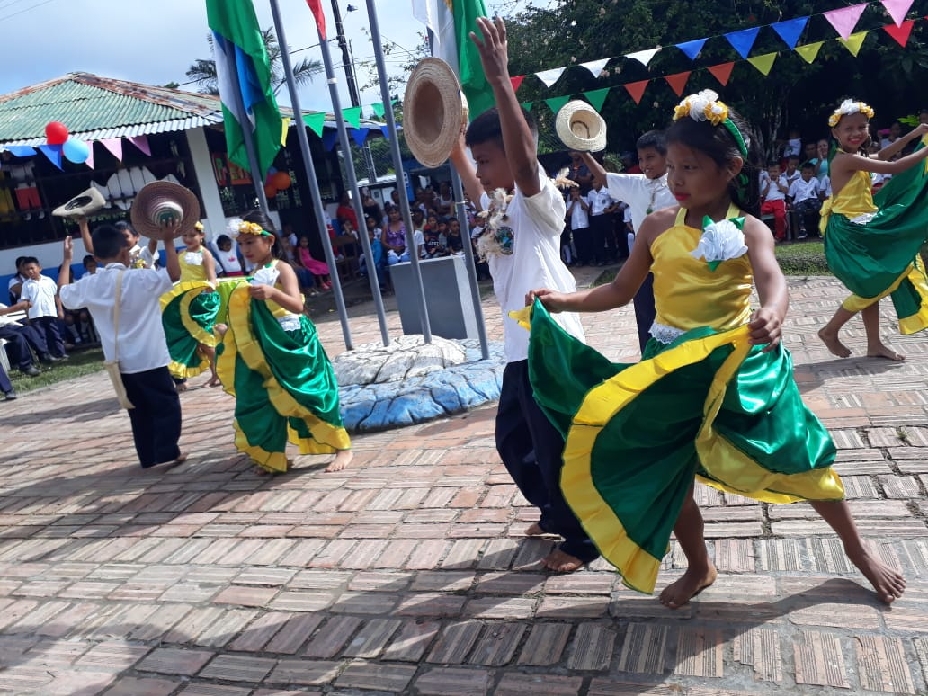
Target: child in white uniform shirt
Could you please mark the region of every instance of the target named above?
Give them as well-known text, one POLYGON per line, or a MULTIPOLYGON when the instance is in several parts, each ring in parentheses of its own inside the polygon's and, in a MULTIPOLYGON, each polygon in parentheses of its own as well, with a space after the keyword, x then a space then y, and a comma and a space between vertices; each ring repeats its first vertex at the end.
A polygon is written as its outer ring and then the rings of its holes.
POLYGON ((785 176, 781 174, 779 163, 769 163, 766 171, 761 173, 760 178, 761 196, 763 200, 761 207, 761 215, 767 215, 772 214, 774 218, 774 232, 776 240, 783 241, 786 236, 786 195, 789 189, 785 176))
MULTIPOLYGON (((484 41, 470 35, 478 47, 488 83, 492 86, 497 107, 477 116, 467 128, 466 137, 457 143, 450 157, 472 200, 480 200, 485 215, 484 232, 478 240, 478 248, 487 259, 504 320, 505 367, 496 420, 496 448, 505 466, 527 500, 541 510, 541 519, 527 530, 527 535, 558 534, 564 539, 540 564, 557 572, 572 572, 600 555, 564 499, 559 484, 563 458, 564 438, 546 417, 533 397, 528 374, 528 333, 509 316, 510 311, 524 309, 526 295, 542 281, 563 290, 575 288, 575 280, 559 257, 559 241, 567 209, 560 191, 548 177, 537 159, 537 132, 530 115, 520 107, 510 80, 503 20, 476 19, 484 41), (465 149, 469 147, 477 167, 476 171, 465 149)), ((571 334, 582 340, 584 331, 575 313, 561 313, 554 319, 571 334)))
POLYGON ((579 187, 572 187, 570 191, 567 206, 567 215, 569 219, 574 245, 577 253, 579 265, 592 264, 595 259, 595 251, 593 243, 593 236, 590 226, 589 212, 590 208, 588 201, 580 192, 579 187))
POLYGON ((819 181, 815 177, 815 166, 811 163, 805 163, 801 169, 801 177, 790 185, 789 194, 793 209, 798 213, 799 227, 798 238, 806 238, 808 234, 807 230, 811 229, 815 232, 818 228, 817 218, 822 207, 823 194, 819 181))
POLYGON ((103 268, 71 284, 64 282, 69 275, 73 252, 71 237, 65 238, 63 263, 59 275, 59 295, 63 306, 71 308, 87 308, 93 317, 106 360, 113 360, 117 347, 122 381, 133 408, 128 411, 136 450, 141 466, 146 469, 160 464, 180 464, 186 457, 178 448, 182 419, 180 403, 168 366, 170 360, 161 319, 160 296, 173 288, 173 282, 180 279, 181 271, 173 239, 174 225, 165 228, 166 268, 126 271, 131 263, 129 243, 124 234, 112 226, 101 226, 94 231, 92 241, 96 259, 103 268), (114 331, 114 312, 117 279, 122 275, 118 338, 114 331))
POLYGON ((35 257, 25 257, 21 267, 25 279, 22 285, 20 301, 8 308, 0 310, 0 315, 18 311, 26 311, 29 322, 44 338, 47 344, 51 361, 66 360, 67 356, 60 321, 63 317, 63 313, 60 309, 57 296, 58 290, 57 284, 50 278, 41 274, 41 266, 35 257))
MULTIPOLYGON (((610 249, 615 249, 615 236, 612 229, 614 203, 608 191, 604 186, 602 181, 594 181, 593 189, 586 195, 590 208, 590 222, 594 260, 599 265, 604 265, 606 258, 605 248, 607 243, 610 249)), ((618 253, 619 258, 627 258, 628 254, 626 244, 622 243, 622 251, 618 253)))

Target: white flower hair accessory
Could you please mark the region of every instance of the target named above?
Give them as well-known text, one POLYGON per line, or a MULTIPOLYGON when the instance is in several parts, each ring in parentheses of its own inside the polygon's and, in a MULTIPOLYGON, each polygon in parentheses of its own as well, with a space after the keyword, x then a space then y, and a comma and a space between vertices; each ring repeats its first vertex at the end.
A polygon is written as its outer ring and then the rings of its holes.
POLYGON ((725 103, 718 100, 718 94, 712 90, 706 89, 698 93, 689 95, 674 108, 674 121, 688 117, 697 122, 708 121, 714 126, 724 126, 734 139, 742 156, 747 159, 751 141, 749 137, 743 134, 729 116, 729 108, 725 103))
POLYGON ((831 115, 828 120, 828 125, 833 128, 838 124, 843 117, 857 113, 862 113, 869 119, 874 118, 875 114, 874 109, 864 102, 845 99, 841 104, 831 115))
POLYGON ((477 217, 483 221, 484 231, 477 240, 477 254, 481 261, 492 255, 512 253, 512 239, 511 234, 507 235, 498 234, 501 230, 508 229, 503 224, 508 218, 506 210, 513 197, 502 188, 498 188, 493 191, 487 209, 477 213, 477 217))
POLYGON ((705 259, 711 271, 715 271, 721 262, 741 257, 748 252, 743 231, 744 217, 722 220, 715 222, 707 216, 703 220, 703 232, 695 250, 690 254, 697 259, 705 259))

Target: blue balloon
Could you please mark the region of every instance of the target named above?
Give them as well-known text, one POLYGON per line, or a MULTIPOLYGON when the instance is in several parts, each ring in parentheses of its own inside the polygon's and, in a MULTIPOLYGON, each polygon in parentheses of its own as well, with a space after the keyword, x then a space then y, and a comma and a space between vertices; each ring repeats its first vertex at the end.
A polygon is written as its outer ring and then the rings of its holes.
POLYGON ((73 137, 69 137, 62 147, 62 151, 66 159, 71 162, 77 164, 81 164, 85 162, 90 155, 90 146, 82 140, 73 137))

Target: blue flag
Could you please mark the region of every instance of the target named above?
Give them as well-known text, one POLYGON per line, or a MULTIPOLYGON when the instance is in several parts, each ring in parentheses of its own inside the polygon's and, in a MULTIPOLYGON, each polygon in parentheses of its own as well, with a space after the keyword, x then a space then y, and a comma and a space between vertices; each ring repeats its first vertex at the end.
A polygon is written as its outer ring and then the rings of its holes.
POLYGON ((809 20, 808 16, 771 24, 772 27, 791 50, 795 48, 802 33, 809 20))
POLYGON ((727 33, 725 37, 742 58, 746 59, 752 48, 755 42, 760 29, 759 27, 727 33))

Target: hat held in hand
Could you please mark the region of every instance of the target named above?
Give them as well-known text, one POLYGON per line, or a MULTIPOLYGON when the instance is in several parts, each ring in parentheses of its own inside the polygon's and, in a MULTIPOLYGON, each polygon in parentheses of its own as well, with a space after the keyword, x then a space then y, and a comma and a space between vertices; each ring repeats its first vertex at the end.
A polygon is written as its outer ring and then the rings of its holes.
POLYGON ((589 103, 579 100, 567 102, 558 112, 556 118, 556 130, 559 138, 568 149, 583 152, 598 152, 606 148, 606 126, 605 122, 589 103))
POLYGON ((200 217, 200 205, 195 195, 188 189, 178 184, 165 181, 156 181, 146 185, 138 192, 133 203, 130 214, 132 225, 139 234, 151 238, 160 239, 164 237, 164 226, 173 222, 177 225, 174 232, 174 237, 179 237, 193 230, 200 217))
POLYGON ((105 207, 106 203, 100 192, 95 188, 91 187, 73 198, 61 206, 52 211, 52 215, 59 217, 85 217, 105 207))
POLYGON ((460 137, 462 127, 468 120, 467 102, 462 92, 458 79, 450 65, 438 58, 425 58, 420 61, 413 70, 407 83, 403 105, 404 119, 403 126, 408 147, 419 162, 427 167, 439 167, 448 159, 455 144, 460 137))

